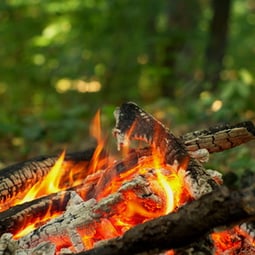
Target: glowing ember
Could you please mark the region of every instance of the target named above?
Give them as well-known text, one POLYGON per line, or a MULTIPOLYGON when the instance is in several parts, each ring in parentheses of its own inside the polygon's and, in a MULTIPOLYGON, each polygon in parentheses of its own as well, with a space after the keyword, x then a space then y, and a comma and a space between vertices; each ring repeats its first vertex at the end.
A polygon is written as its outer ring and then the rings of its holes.
MULTIPOLYGON (((149 189, 149 197, 140 197, 135 189, 126 191, 122 194, 124 197, 121 202, 117 203, 114 207, 114 214, 105 218, 100 219, 93 228, 80 229, 79 232, 86 249, 93 247, 95 242, 102 240, 116 237, 121 235, 127 230, 136 225, 149 220, 166 214, 175 210, 191 199, 183 183, 183 177, 178 175, 177 166, 171 166, 165 164, 161 154, 155 149, 150 156, 141 158, 135 167, 126 170, 122 173, 111 176, 111 181, 110 185, 104 186, 95 194, 95 198, 99 201, 103 198, 115 193, 126 183, 136 177, 140 176, 145 179, 149 186, 144 188, 149 189)), ((50 172, 41 183, 36 185, 27 193, 22 202, 29 201, 38 197, 53 193, 59 191, 61 181, 64 177, 59 173, 66 173, 62 170, 65 153, 63 152, 50 172)), ((87 174, 90 175, 94 173, 106 163, 99 160, 99 156, 105 145, 105 140, 102 136, 100 122, 100 116, 98 111, 93 121, 90 131, 91 135, 97 139, 98 144, 89 165, 89 169, 87 169, 87 174)), ((14 238, 19 238, 32 230, 37 226, 37 222, 30 224, 23 230, 18 233, 14 238)), ((52 238, 59 250, 63 245, 63 241, 52 238)), ((39 220, 44 222, 56 216, 50 214, 39 220)), ((70 182, 73 180, 72 174, 69 177, 69 184, 75 185, 70 182)), ((67 189, 68 185, 60 188, 67 189)), ((124 150, 126 154, 129 150, 124 150)), ((71 245, 67 242, 67 247, 71 245)), ((156 131, 154 135, 158 135, 156 131)))
MULTIPOLYGON (((140 158, 135 167, 125 169, 123 172, 110 174, 105 170, 104 174, 110 176, 105 176, 111 180, 107 185, 101 185, 95 192, 93 197, 94 201, 99 202, 108 197, 118 193, 121 197, 120 201, 116 202, 109 213, 99 218, 88 227, 76 229, 82 240, 84 246, 87 249, 93 248, 96 242, 116 237, 121 235, 126 231, 136 225, 177 210, 180 207, 192 199, 184 183, 182 173, 185 172, 187 162, 183 162, 182 166, 174 164, 172 165, 166 164, 162 155, 156 148, 152 148, 152 154, 145 157, 140 158), (139 177, 144 180, 145 185, 143 188, 135 186, 129 189, 124 189, 125 184, 129 185, 134 179, 139 177), (144 189, 148 192, 143 193, 144 189)), ((91 135, 95 137, 97 141, 97 146, 91 159, 88 166, 78 166, 67 174, 65 162, 65 152, 62 153, 46 177, 39 183, 33 186, 22 199, 17 200, 14 204, 27 202, 43 196, 61 191, 80 184, 86 185, 86 179, 75 179, 74 175, 81 171, 86 171, 86 175, 91 176, 96 173, 103 172, 103 166, 108 165, 107 170, 111 168, 109 157, 100 159, 100 153, 104 150, 106 140, 101 133, 100 114, 98 111, 93 121, 90 131, 91 135)), ((240 246, 241 241, 236 234, 232 235, 229 231, 211 234, 211 237, 215 244, 215 255, 221 254, 226 250, 231 248, 240 246)), ((49 212, 41 218, 28 223, 26 227, 13 237, 18 239, 26 235, 38 227, 42 221, 44 223, 59 215, 59 213, 53 214, 49 212)), ((55 244, 58 251, 63 247, 74 249, 72 246, 72 238, 66 236, 48 237, 55 244)), ((122 142, 124 154, 128 154, 130 143, 128 136, 123 138, 122 142)), ((159 141, 160 134, 155 130, 155 140, 159 141)), ((174 251, 168 251, 166 255, 173 255, 174 251)), ((129 132, 131 135, 133 126, 129 132)))
POLYGON ((211 236, 212 239, 214 243, 215 249, 215 255, 220 255, 227 251, 228 253, 226 254, 234 254, 234 253, 230 251, 233 250, 240 249, 242 245, 242 241, 240 237, 241 236, 238 236, 236 229, 230 229, 232 230, 227 230, 219 232, 212 233, 211 236))
MULTIPOLYGON (((81 165, 82 164, 75 164, 75 166, 68 162, 64 162, 65 155, 65 151, 63 151, 47 175, 43 178, 41 178, 41 182, 36 183, 32 188, 15 199, 11 201, 8 201, 8 207, 16 205, 25 203, 50 194, 56 193, 81 184, 84 180, 79 177, 79 175, 83 176, 85 175, 78 172, 86 171, 86 175, 90 174, 97 171, 99 169, 105 164, 105 159, 100 160, 100 154, 104 148, 104 140, 101 132, 100 117, 100 113, 98 112, 95 117, 90 128, 91 134, 93 136, 97 139, 98 145, 94 152, 93 156, 89 164, 85 162, 81 165)), ((15 234, 14 238, 17 239, 27 234, 40 225, 45 222, 59 215, 61 213, 52 213, 49 207, 48 212, 42 217, 36 218, 31 222, 28 222, 26 227, 15 234)), ((107 160, 109 161, 109 157, 107 160)))

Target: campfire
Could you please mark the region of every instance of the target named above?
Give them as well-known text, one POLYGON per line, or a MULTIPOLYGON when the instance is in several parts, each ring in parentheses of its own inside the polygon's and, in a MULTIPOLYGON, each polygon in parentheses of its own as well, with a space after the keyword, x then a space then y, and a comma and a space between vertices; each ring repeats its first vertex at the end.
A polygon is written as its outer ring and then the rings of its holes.
POLYGON ((177 137, 173 134, 161 123, 134 103, 128 101, 115 110, 116 125, 113 130, 113 134, 117 141, 117 147, 122 153, 121 159, 109 154, 105 151, 106 141, 100 132, 100 123, 99 114, 95 116, 93 133, 97 138, 97 146, 82 152, 70 153, 63 152, 57 156, 43 156, 13 165, 1 170, 0 195, 0 255, 61 255, 74 254, 78 255, 155 254, 179 255, 184 254, 224 254, 228 255, 255 254, 254 238, 255 234, 255 188, 253 179, 251 185, 242 190, 234 191, 224 186, 220 172, 212 170, 206 170, 203 165, 209 158, 209 154, 226 150, 255 139, 255 128, 251 122, 244 122, 233 125, 218 125, 207 130, 197 131, 177 137))

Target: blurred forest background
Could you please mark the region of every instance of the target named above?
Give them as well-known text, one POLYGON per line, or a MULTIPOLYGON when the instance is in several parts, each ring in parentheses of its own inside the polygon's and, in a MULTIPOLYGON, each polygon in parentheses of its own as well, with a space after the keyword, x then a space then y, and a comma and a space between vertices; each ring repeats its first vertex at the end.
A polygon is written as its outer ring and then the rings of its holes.
MULTIPOLYGON (((255 120, 255 82, 254 78, 255 62, 255 2, 251 0, 140 0, 133 1, 123 0, 74 0, 70 1, 52 0, 1 0, 0 5, 0 101, 0 162, 1 166, 43 154, 50 154, 65 148, 73 151, 89 147, 88 127, 98 108, 102 110, 102 129, 110 133, 114 124, 113 111, 115 107, 128 100, 134 101, 168 125, 175 134, 180 134, 209 126, 219 122, 238 122, 244 120, 255 120)), ((238 148, 221 155, 213 156, 212 167, 225 170, 250 168, 254 165, 252 143, 251 145, 238 148)))

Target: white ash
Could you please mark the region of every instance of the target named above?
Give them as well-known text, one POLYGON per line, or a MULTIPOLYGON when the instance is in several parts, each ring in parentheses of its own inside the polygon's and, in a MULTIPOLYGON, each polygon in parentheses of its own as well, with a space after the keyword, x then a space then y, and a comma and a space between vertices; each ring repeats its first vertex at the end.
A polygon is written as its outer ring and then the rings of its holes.
POLYGON ((15 241, 12 238, 13 235, 9 233, 6 233, 2 235, 0 239, 0 255, 12 255, 15 250, 17 249, 17 245, 15 241))
POLYGON ((210 176, 210 177, 218 183, 221 184, 223 184, 223 177, 221 173, 219 171, 211 169, 206 169, 206 171, 210 176))
POLYGON ((180 169, 178 172, 179 175, 183 177, 180 178, 183 178, 186 188, 187 187, 190 194, 195 200, 199 199, 202 196, 212 191, 214 190, 208 181, 212 179, 210 175, 205 173, 206 174, 195 176, 189 171, 184 169, 180 169))
POLYGON ((73 253, 70 249, 66 248, 62 248, 59 253, 59 255, 68 255, 68 254, 72 255, 73 253))
POLYGON ((36 247, 32 249, 20 249, 18 246, 18 242, 12 238, 13 236, 12 234, 8 233, 4 234, 3 234, 0 239, 0 255, 54 255, 55 253, 55 244, 54 244, 50 242, 42 242, 36 247))
MULTIPOLYGON (((131 190, 139 197, 146 199, 151 199, 157 203, 162 201, 158 196, 151 191, 147 179, 149 175, 155 176, 155 173, 150 169, 145 176, 141 175, 134 176, 133 179, 122 184, 118 191, 104 198, 97 202, 94 198, 84 202, 74 191, 72 194, 65 213, 58 217, 51 220, 44 225, 38 228, 16 241, 10 238, 12 236, 7 236, 8 241, 3 246, 2 250, 6 251, 10 250, 9 246, 13 246, 12 253, 8 253, 4 252, 0 255, 44 255, 43 250, 44 244, 50 243, 55 241, 58 243, 62 242, 64 244, 69 243, 77 253, 86 250, 86 248, 83 244, 81 234, 93 235, 98 224, 103 218, 107 218, 117 213, 115 207, 119 203, 125 201, 124 192, 131 190), (38 253, 40 251, 43 253, 38 253)), ((59 254, 63 254, 69 250, 62 249, 59 254)), ((6 239, 6 236, 2 236, 2 239, 6 239)), ((51 254, 49 251, 47 254, 51 254)))
POLYGON ((241 224, 239 225, 241 226, 239 226, 241 230, 248 234, 247 236, 249 237, 251 242, 254 242, 255 238, 255 223, 253 222, 245 222, 241 224))
POLYGON ((198 160, 199 162, 204 163, 208 162, 209 160, 210 155, 208 150, 204 148, 200 149, 198 149, 194 151, 188 151, 189 155, 194 158, 198 160))
POLYGON ((19 247, 26 249, 37 246, 39 244, 43 241, 47 241, 55 238, 57 239, 61 239, 63 242, 74 241, 73 245, 78 247, 75 247, 77 252, 81 251, 85 248, 83 246, 81 249, 80 244, 83 241, 79 238, 75 232, 75 228, 81 227, 82 225, 87 226, 93 222, 95 218, 91 209, 96 205, 96 199, 91 199, 81 203, 77 205, 69 206, 65 212, 65 213, 58 217, 49 221, 48 223, 43 226, 38 228, 27 235, 23 237, 18 240, 19 247))

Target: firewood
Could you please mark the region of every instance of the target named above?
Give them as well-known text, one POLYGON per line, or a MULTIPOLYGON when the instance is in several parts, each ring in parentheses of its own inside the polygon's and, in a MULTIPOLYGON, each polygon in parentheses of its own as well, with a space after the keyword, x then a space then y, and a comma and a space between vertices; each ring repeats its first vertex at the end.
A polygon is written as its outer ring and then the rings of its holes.
MULTIPOLYGON (((188 156, 193 156, 201 153, 201 149, 205 149, 209 151, 209 153, 225 150, 254 139, 254 125, 250 122, 244 122, 234 125, 218 125, 207 130, 197 131, 190 133, 188 133, 180 137, 181 142, 167 130, 168 135, 168 140, 172 142, 169 149, 182 147, 180 151, 172 150, 177 152, 177 156, 182 155, 182 161, 188 151, 188 156), (182 141, 186 148, 182 146, 182 141)), ((7 209, 10 205, 12 200, 21 195, 29 188, 42 179, 56 162, 57 156, 42 156, 20 163, 13 165, 1 170, 0 199, 0 206, 2 211, 7 209)), ((69 162, 69 169, 75 161, 76 163, 81 161, 86 169, 86 165, 92 156, 94 148, 85 152, 79 152, 66 155, 65 162, 69 162)), ((149 127, 163 129, 162 135, 166 129, 166 128, 158 122, 156 126, 152 125, 149 127)), ((97 186, 100 187, 105 182, 103 178, 97 186)), ((81 179, 86 176, 86 171, 81 171, 82 173, 81 179)), ((152 132, 150 128, 145 136, 152 132)), ((171 153, 167 156, 171 159, 173 157, 171 153)), ((135 160, 131 160, 131 164, 135 164, 135 160)), ((201 169, 201 165, 197 165, 196 168, 201 169)), ((143 128, 148 129, 148 123, 143 128)), ((149 116, 146 112, 144 116, 149 116)), ((156 139, 153 143, 158 143, 156 139)), ((162 131, 156 131, 157 134, 162 131)), ((190 179, 192 180, 195 175, 190 179)), ((139 130, 142 132, 145 130, 139 130)), ((125 169, 129 169, 126 166, 125 169)), ((164 144, 161 148, 165 146, 164 144)), ((199 172, 204 172, 200 170, 199 172)))
POLYGON ((203 166, 194 158, 190 156, 182 140, 176 137, 161 123, 148 113, 136 105, 135 103, 129 102, 130 103, 125 103, 115 110, 116 125, 113 132, 117 139, 118 148, 128 145, 130 140, 141 140, 146 142, 159 151, 167 164, 172 165, 176 163, 179 165, 179 172, 184 175, 184 179, 192 197, 196 199, 205 194, 215 189, 218 185, 211 177, 209 173, 207 173, 203 166))
POLYGON ((43 219, 47 213, 53 215, 56 213, 63 213, 70 198, 70 191, 64 191, 56 194, 51 194, 45 197, 42 197, 10 208, 10 209, 0 213, 0 235, 6 233, 10 233, 15 234, 22 230, 26 225, 35 223, 43 219))
MULTIPOLYGON (((18 250, 35 248, 39 243, 46 242, 53 240, 58 240, 58 244, 61 248, 61 242, 65 247, 69 242, 70 246, 72 244, 76 251, 81 251, 87 248, 82 243, 81 236, 86 234, 91 235, 96 232, 101 221, 108 221, 110 225, 110 216, 121 215, 126 211, 125 207, 128 199, 125 194, 130 191, 135 193, 134 194, 139 198, 151 204, 153 203, 159 207, 164 205, 164 201, 150 189, 147 176, 137 175, 135 178, 122 184, 118 191, 104 198, 97 202, 94 198, 84 202, 75 192, 72 192, 72 199, 69 200, 69 204, 67 207, 65 212, 60 216, 51 220, 44 225, 31 232, 27 235, 17 240, 17 244, 18 250)), ((147 175, 154 176, 155 174, 151 170, 147 175)))
POLYGON ((180 138, 183 140, 186 147, 188 151, 196 151, 200 149, 207 149, 209 153, 220 152, 240 145, 248 142, 255 139, 255 129, 254 124, 250 121, 244 121, 246 122, 241 122, 233 125, 227 124, 218 125, 211 127, 208 129, 196 131, 182 135, 180 138))
POLYGON ((178 249, 191 243, 212 231, 214 228, 222 226, 230 226, 241 222, 249 220, 255 217, 255 187, 253 184, 251 187, 238 191, 231 191, 225 186, 220 186, 215 190, 185 205, 176 212, 151 220, 136 226, 127 231, 123 236, 105 241, 90 250, 79 253, 75 255, 119 255, 117 254, 128 255, 141 254, 144 252, 153 252, 157 254, 164 251, 172 249, 178 249))
MULTIPOLYGON (((78 251, 85 249, 76 230, 85 224, 81 223, 82 216, 77 211, 77 218, 70 224, 68 217, 73 215, 73 210, 68 210, 68 204, 72 201, 71 194, 77 194, 85 201, 92 201, 93 203, 86 207, 93 207, 94 198, 100 198, 100 192, 116 177, 136 166, 141 158, 145 156, 150 156, 153 152, 153 148, 158 150, 161 154, 167 164, 176 166, 179 174, 182 174, 190 193, 193 198, 198 199, 205 194, 213 190, 218 189, 218 184, 197 160, 200 152, 210 153, 217 152, 234 147, 254 139, 255 129, 251 122, 244 122, 234 125, 223 125, 212 127, 207 130, 197 131, 182 136, 178 138, 173 135, 166 127, 150 115, 133 103, 125 103, 115 112, 116 122, 116 126, 114 132, 117 138, 119 146, 129 142, 129 140, 141 140, 147 142, 152 148, 145 148, 138 150, 130 150, 128 155, 124 160, 108 166, 104 170, 104 175, 99 170, 95 176, 87 176, 88 171, 82 171, 78 178, 85 179, 83 184, 66 190, 67 191, 61 192, 40 198, 20 206, 15 207, 0 214, 0 234, 7 232, 15 233, 27 223, 30 219, 38 217, 43 217, 50 208, 52 214, 57 212, 60 213, 67 211, 64 217, 55 221, 51 221, 41 228, 40 227, 28 237, 19 241, 23 243, 29 242, 39 234, 43 237, 39 241, 45 241, 51 235, 59 234, 59 232, 64 233, 61 238, 71 239, 71 244, 73 240, 78 251), (72 226, 72 231, 67 230, 62 224, 58 225, 63 220, 67 222, 68 227, 72 226)), ((3 169, 2 186, 2 191, 0 186, 0 202, 4 203, 11 200, 32 186, 47 174, 56 161, 56 156, 37 158, 3 169), (26 179, 32 178, 32 181, 26 183, 26 179), (39 175, 38 179, 33 175, 39 175)), ((93 154, 94 148, 88 153, 82 152, 66 156, 65 163, 68 163, 68 169, 77 163, 84 163, 84 170, 88 169, 93 154)), ((68 171, 65 167, 61 170, 68 171)), ((79 201, 82 204, 87 202, 79 201)))
MULTIPOLYGON (((28 190, 35 184, 43 179, 49 172, 56 162, 59 156, 42 156, 25 161, 5 168, 0 171, 0 211, 6 210, 12 205, 12 201, 19 197, 22 198, 27 190, 28 190)), ((79 173, 77 178, 83 179, 87 174, 85 170, 88 169, 89 164, 94 152, 94 148, 85 151, 74 153, 70 153, 66 155, 63 164, 61 171, 66 171, 67 173, 78 164, 81 163, 84 170, 79 173)), ((63 179, 63 183, 65 182, 63 179)))
MULTIPOLYGON (((96 198, 102 188, 108 185, 112 180, 111 178, 114 178, 127 171, 138 163, 139 158, 151 155, 151 151, 148 147, 143 149, 130 151, 129 155, 124 160, 118 161, 112 165, 105 169, 99 170, 95 173, 91 174, 84 178, 82 184, 78 185, 57 193, 50 194, 40 198, 27 202, 23 204, 14 206, 0 213, 0 235, 7 232, 15 234, 21 230, 28 222, 32 223, 38 219, 43 218, 47 213, 54 214, 58 214, 65 211, 68 200, 69 202, 70 191, 75 191, 84 201, 88 200, 92 198, 96 198)), ((81 161, 85 163, 87 162, 81 161)))
POLYGON ((72 192, 76 192, 83 200, 87 200, 94 197, 92 194, 94 194, 94 188, 99 179, 102 176, 103 172, 102 170, 90 175, 86 178, 82 184, 72 187, 66 190, 55 193, 50 194, 19 205, 14 206, 7 210, 0 212, 0 235, 7 233, 15 234, 20 232, 26 225, 34 223, 44 219, 46 215, 59 215, 65 211, 70 199, 72 192))

